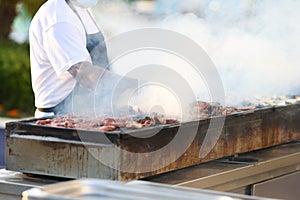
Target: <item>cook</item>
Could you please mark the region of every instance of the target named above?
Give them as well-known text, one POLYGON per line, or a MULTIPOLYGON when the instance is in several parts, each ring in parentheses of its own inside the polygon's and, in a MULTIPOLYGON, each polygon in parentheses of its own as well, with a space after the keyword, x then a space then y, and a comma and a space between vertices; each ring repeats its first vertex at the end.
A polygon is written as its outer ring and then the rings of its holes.
POLYGON ((49 0, 43 4, 35 15, 31 23, 29 32, 32 85, 35 97, 35 107, 36 105, 35 117, 38 118, 69 113, 72 108, 72 92, 81 87, 92 91, 95 89, 97 80, 100 76, 108 72, 109 65, 106 46, 103 34, 95 22, 94 18, 89 8, 96 5, 99 0, 49 0))

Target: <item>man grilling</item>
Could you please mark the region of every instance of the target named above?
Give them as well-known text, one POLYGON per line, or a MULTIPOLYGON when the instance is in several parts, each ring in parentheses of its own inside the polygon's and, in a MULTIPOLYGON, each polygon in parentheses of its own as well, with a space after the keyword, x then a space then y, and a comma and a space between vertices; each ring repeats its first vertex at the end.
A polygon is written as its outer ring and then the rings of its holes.
POLYGON ((109 66, 106 46, 103 35, 96 23, 89 9, 97 4, 98 0, 49 0, 43 4, 34 17, 31 23, 29 32, 30 46, 30 57, 31 67, 32 85, 35 97, 35 105, 37 108, 35 112, 35 117, 38 118, 70 113, 72 106, 72 94, 76 91, 85 90, 85 102, 89 101, 93 97, 86 91, 94 91, 98 78, 104 76, 116 76, 107 70, 109 66))

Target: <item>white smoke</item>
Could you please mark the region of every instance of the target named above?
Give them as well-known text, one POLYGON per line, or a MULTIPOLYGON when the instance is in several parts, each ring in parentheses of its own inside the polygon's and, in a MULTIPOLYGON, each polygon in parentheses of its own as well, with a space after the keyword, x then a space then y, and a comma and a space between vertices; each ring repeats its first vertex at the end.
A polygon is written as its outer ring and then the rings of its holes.
POLYGON ((299 93, 300 79, 299 81, 300 67, 300 60, 298 56, 300 52, 299 42, 300 36, 299 32, 300 26, 296 21, 299 15, 300 2, 291 0, 277 1, 266 1, 250 1, 247 10, 244 5, 238 10, 228 8, 232 1, 213 1, 208 6, 208 10, 204 18, 199 18, 191 14, 175 14, 166 18, 161 25, 187 35, 203 47, 214 62, 222 78, 228 102, 235 98, 235 103, 252 97, 264 95, 282 95, 299 93))
MULTIPOLYGON (((112 35, 133 29, 147 27, 159 27, 173 30, 187 36, 196 42, 204 49, 215 64, 223 81, 225 91, 228 104, 236 104, 246 99, 250 99, 258 96, 277 95, 300 94, 300 82, 299 78, 300 70, 300 23, 297 22, 299 15, 300 2, 295 0, 280 0, 276 1, 266 0, 246 0, 236 1, 230 0, 226 1, 216 0, 194 0, 190 1, 180 1, 174 12, 169 12, 165 15, 146 17, 139 15, 127 6, 121 5, 127 9, 122 9, 117 12, 112 12, 111 15, 100 11, 94 13, 100 24, 102 23, 104 28, 111 28, 107 33, 112 35), (117 15, 114 21, 112 15, 117 15), (194 6, 190 6, 192 2, 194 6), (194 13, 187 13, 190 11, 194 13)), ((198 87, 197 96, 201 99, 206 88, 198 87)), ((110 7, 108 2, 105 6, 110 7)), ((174 67, 177 63, 173 63, 174 67)))

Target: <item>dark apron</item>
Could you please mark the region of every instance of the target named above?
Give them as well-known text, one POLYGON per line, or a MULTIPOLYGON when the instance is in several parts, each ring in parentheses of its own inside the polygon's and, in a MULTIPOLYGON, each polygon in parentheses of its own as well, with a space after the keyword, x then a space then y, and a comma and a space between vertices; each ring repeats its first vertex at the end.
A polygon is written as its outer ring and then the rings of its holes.
MULTIPOLYGON (((72 92, 60 103, 56 106, 43 111, 54 112, 55 115, 61 115, 73 113, 74 114, 85 114, 92 113, 92 110, 94 102, 94 93, 89 91, 85 88, 83 88, 77 84, 76 85, 72 92)), ((91 56, 92 64, 95 66, 103 67, 104 68, 109 69, 109 63, 107 53, 107 49, 104 37, 102 33, 99 28, 98 28, 99 32, 94 34, 87 34, 85 29, 86 35, 86 47, 91 56)), ((80 20, 84 28, 85 28, 84 24, 79 15, 73 7, 69 4, 68 0, 66 0, 67 3, 77 16, 80 20)), ((93 19, 90 13, 89 14, 92 20, 93 19)), ((94 21, 95 25, 97 26, 96 22, 94 21)))
MULTIPOLYGON (((99 32, 94 34, 88 34, 85 30, 86 36, 86 47, 88 51, 90 54, 92 60, 92 64, 96 66, 99 66, 104 68, 108 68, 109 64, 107 54, 107 49, 104 37, 97 24, 94 20, 89 11, 87 10, 88 13, 93 21, 99 32)), ((84 23, 81 18, 80 16, 75 9, 69 2, 69 0, 66 0, 67 3, 74 12, 78 17, 81 23, 84 28, 85 29, 84 23)))

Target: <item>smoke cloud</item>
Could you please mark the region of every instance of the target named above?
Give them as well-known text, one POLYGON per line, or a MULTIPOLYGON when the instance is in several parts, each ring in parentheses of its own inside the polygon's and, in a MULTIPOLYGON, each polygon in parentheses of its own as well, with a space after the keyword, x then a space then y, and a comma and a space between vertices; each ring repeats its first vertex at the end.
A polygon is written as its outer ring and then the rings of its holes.
MULTIPOLYGON (((279 0, 275 2, 270 0, 246 0, 236 1, 230 0, 226 1, 216 0, 194 0, 192 1, 177 1, 178 4, 171 13, 169 9, 165 16, 160 8, 159 14, 153 9, 153 15, 145 17, 139 15, 124 4, 113 10, 111 4, 106 1, 102 1, 102 5, 93 11, 97 21, 108 37, 137 28, 152 27, 164 28, 175 31, 188 37, 193 40, 203 48, 214 63, 222 79, 226 96, 226 104, 233 105, 262 96, 300 94, 300 82, 299 78, 300 70, 300 25, 297 21, 299 17, 300 2, 295 0, 279 0), (110 12, 104 9, 111 8, 110 12)), ((201 100, 210 101, 210 95, 204 81, 193 82, 192 74, 182 72, 190 84, 197 98, 201 100)), ((160 57, 156 55, 150 58, 147 53, 148 61, 164 60, 165 65, 182 71, 186 71, 184 64, 168 57, 160 57)), ((148 94, 153 94, 147 102, 151 102, 151 97, 156 101, 165 99, 165 104, 172 105, 173 100, 158 92, 148 90, 148 94)), ((128 60, 113 68, 116 72, 125 74, 130 66, 128 60)), ((145 56, 134 56, 131 58, 135 60, 145 61, 145 56)), ((114 1, 113 5, 117 5, 120 1, 114 1)))
MULTIPOLYGON (((300 92, 299 88, 300 84, 299 76, 300 72, 300 60, 298 56, 300 52, 299 42, 300 38, 299 32, 300 26, 296 21, 299 16, 298 10, 300 2, 291 0, 283 1, 272 1, 264 0, 262 1, 242 1, 241 5, 230 5, 232 1, 211 1, 204 13, 204 17, 200 18, 193 14, 176 14, 169 16, 162 22, 161 27, 166 27, 184 34, 191 38, 204 48, 217 67, 222 78, 228 102, 233 103, 258 96, 269 95, 280 95, 295 94, 300 92)), ((234 4, 239 4, 235 0, 234 4)))

